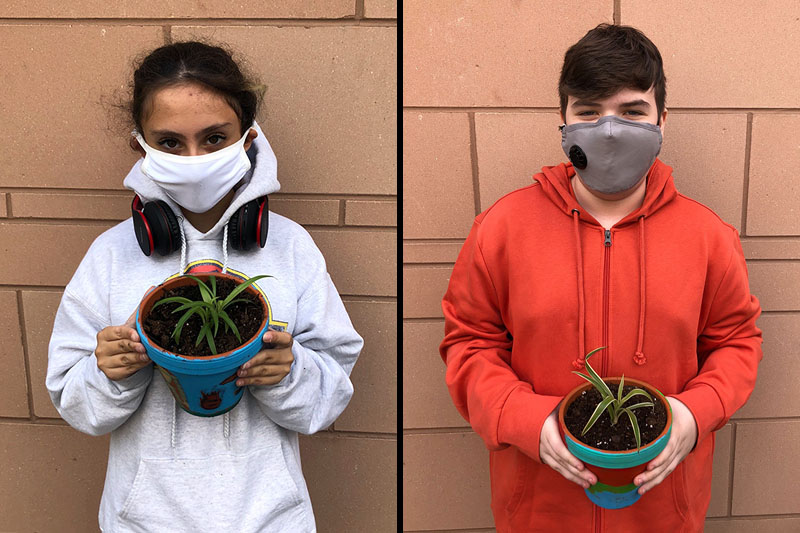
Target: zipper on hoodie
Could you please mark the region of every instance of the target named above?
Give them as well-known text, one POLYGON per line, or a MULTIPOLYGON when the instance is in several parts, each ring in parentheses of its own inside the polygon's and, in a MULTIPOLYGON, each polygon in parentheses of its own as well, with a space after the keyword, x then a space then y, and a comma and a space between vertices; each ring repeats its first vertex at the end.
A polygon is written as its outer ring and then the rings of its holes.
MULTIPOLYGON (((609 340, 609 303, 610 281, 610 258, 612 243, 611 234, 611 230, 606 229, 604 233, 604 259, 603 282, 603 319, 602 346, 608 346, 609 340)), ((607 370, 607 364, 609 347, 601 353, 601 376, 605 377, 607 370)))

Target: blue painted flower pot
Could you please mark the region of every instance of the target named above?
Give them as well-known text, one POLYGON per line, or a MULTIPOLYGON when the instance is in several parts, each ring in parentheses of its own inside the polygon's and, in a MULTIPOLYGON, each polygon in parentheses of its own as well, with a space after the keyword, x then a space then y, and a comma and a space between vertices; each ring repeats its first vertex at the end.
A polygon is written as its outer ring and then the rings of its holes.
MULTIPOLYGON (((237 349, 211 356, 187 356, 170 352, 157 345, 147 336, 142 326, 142 319, 147 316, 155 303, 163 297, 166 290, 196 283, 185 275, 170 279, 148 292, 140 303, 136 317, 136 329, 148 355, 155 364, 169 387, 177 403, 186 411, 196 416, 211 417, 220 415, 234 408, 243 396, 244 388, 236 385, 237 373, 241 365, 253 357, 262 347, 262 339, 268 328, 266 312, 258 332, 252 337, 248 339, 237 349)), ((264 309, 268 309, 263 294, 251 285, 246 290, 259 298, 264 309)), ((244 280, 227 274, 213 273, 218 280, 224 278, 229 279, 238 284, 244 280)), ((194 275, 206 283, 211 274, 198 273, 194 275)))
MULTIPOLYGON (((644 471, 647 464, 657 456, 665 447, 671 434, 672 414, 670 405, 662 393, 652 386, 644 382, 626 377, 625 384, 643 388, 666 407, 667 415, 667 423, 661 434, 653 441, 643 446, 639 450, 615 451, 607 451, 592 447, 582 442, 568 430, 564 421, 564 416, 569 405, 585 390, 593 386, 590 382, 584 383, 572 390, 561 403, 558 414, 560 428, 568 450, 585 464, 587 468, 597 476, 598 482, 585 490, 587 497, 598 506, 608 509, 620 509, 634 504, 640 497, 637 486, 633 482, 635 476, 644 471)), ((608 383, 619 384, 620 378, 602 378, 608 383)))

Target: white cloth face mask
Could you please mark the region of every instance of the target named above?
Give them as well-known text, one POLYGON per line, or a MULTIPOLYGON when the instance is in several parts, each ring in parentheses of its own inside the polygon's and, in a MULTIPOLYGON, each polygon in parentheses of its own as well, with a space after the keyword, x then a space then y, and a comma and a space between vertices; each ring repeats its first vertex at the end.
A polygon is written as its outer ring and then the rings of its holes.
POLYGON ((243 146, 250 128, 236 143, 211 153, 195 156, 183 156, 163 152, 148 145, 140 133, 134 130, 133 134, 147 154, 141 165, 141 171, 164 190, 167 195, 180 206, 194 213, 203 213, 209 211, 232 189, 252 166, 243 146))

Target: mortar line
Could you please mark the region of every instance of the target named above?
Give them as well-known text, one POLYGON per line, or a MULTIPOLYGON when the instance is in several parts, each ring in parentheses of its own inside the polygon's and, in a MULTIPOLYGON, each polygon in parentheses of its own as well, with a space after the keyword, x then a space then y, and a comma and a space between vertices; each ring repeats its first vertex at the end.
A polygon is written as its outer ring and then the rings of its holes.
POLYGON ((173 43, 172 34, 172 26, 167 24, 162 26, 162 30, 163 36, 165 43, 166 44, 168 45, 173 43))
POLYGON ((403 268, 410 267, 409 270, 421 268, 452 268, 455 263, 454 261, 434 262, 424 262, 416 261, 414 262, 403 262, 403 268))
POLYGON ((613 21, 615 25, 621 24, 621 0, 614 0, 613 13, 613 21))
POLYGON ((732 506, 734 482, 734 470, 735 454, 736 436, 737 422, 732 422, 731 432, 730 455, 728 469, 729 467, 729 488, 727 506, 727 515, 728 517, 732 516, 732 506))
MULTIPOLYGON (((428 106, 420 105, 415 106, 403 106, 403 111, 416 112, 460 112, 489 113, 524 112, 546 112, 559 113, 559 107, 555 106, 462 106, 432 105, 428 106)), ((668 107, 669 112, 677 114, 744 114, 750 112, 754 113, 773 114, 800 113, 800 108, 778 107, 767 107, 763 108, 753 107, 719 107, 719 108, 700 106, 696 107, 668 107)))
POLYGON ((0 417, 0 424, 20 424, 42 426, 64 426, 69 427, 69 424, 61 418, 51 418, 43 417, 34 419, 7 417, 0 417))
POLYGON ((348 17, 329 19, 291 19, 269 18, 185 18, 91 18, 0 18, 0 24, 7 26, 62 26, 71 25, 94 26, 98 25, 113 26, 160 26, 166 24, 177 26, 252 26, 256 25, 262 27, 309 27, 352 26, 377 27, 397 27, 397 18, 369 18, 357 19, 352 16, 348 17))
POLYGON ((403 240, 403 244, 463 244, 465 239, 453 238, 408 238, 403 240))
POLYGON ((475 216, 479 215, 481 211, 479 176, 477 145, 475 118, 475 113, 469 113, 468 116, 469 121, 470 143, 470 153, 472 172, 475 216))
POLYGON ((765 520, 787 518, 800 518, 800 513, 788 513, 786 514, 769 514, 747 515, 738 515, 727 517, 708 517, 704 520, 712 521, 735 520, 765 520))
POLYGON ((9 218, 13 218, 12 208, 11 195, 10 193, 5 193, 5 197, 7 214, 6 217, 9 218))
POLYGON ((421 428, 403 428, 403 436, 433 435, 438 434, 453 434, 458 435, 474 433, 474 430, 468 426, 463 427, 421 428))
POLYGON ((24 316, 22 297, 21 291, 17 290, 15 294, 17 300, 18 316, 23 352, 24 367, 26 375, 27 398, 28 404, 29 416, 28 420, 35 422, 37 418, 34 413, 34 408, 32 383, 28 347, 24 316))
MULTIPOLYGON (((80 196, 95 195, 106 195, 127 198, 131 198, 131 191, 127 190, 105 189, 88 189, 61 187, 38 187, 34 186, 28 187, 0 187, 0 193, 17 194, 42 194, 46 195, 63 194, 80 196)), ((274 193, 270 197, 276 200, 330 200, 334 199, 353 200, 367 200, 397 202, 397 194, 380 194, 366 193, 362 194, 352 193, 294 193, 288 192, 286 193, 274 193)))
POLYGON ((741 236, 747 236, 747 220, 749 193, 750 169, 751 156, 752 136, 753 113, 748 113, 747 118, 746 141, 745 149, 744 168, 743 193, 742 202, 741 236))
POLYGON ((363 20, 365 17, 365 0, 355 0, 355 20, 363 20))
POLYGON ((346 200, 340 199, 339 201, 338 224, 341 227, 345 226, 346 214, 346 200))

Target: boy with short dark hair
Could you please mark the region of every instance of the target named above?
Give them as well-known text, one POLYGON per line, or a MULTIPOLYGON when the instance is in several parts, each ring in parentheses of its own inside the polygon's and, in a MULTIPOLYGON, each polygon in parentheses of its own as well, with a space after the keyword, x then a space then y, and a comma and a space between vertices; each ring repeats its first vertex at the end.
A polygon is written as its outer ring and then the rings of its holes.
POLYGON ((572 163, 543 168, 534 184, 508 194, 478 216, 458 258, 443 303, 447 332, 439 350, 447 366, 446 380, 455 405, 489 447, 493 512, 498 532, 555 531, 642 531, 655 532, 702 531, 710 496, 714 433, 744 404, 753 389, 761 353, 761 332, 755 324, 761 308, 749 289, 746 266, 736 230, 704 206, 676 192, 671 168, 657 159, 667 115, 662 59, 655 45, 634 27, 600 24, 567 51, 559 83, 562 147, 572 163), (599 346, 608 347, 592 357, 593 366, 603 377, 623 375, 649 382, 667 395, 674 416, 668 445, 634 481, 642 497, 631 507, 611 511, 594 506, 582 490, 597 482, 595 476, 565 448, 555 416, 560 402, 581 380, 570 371, 585 367, 585 353, 599 346))

